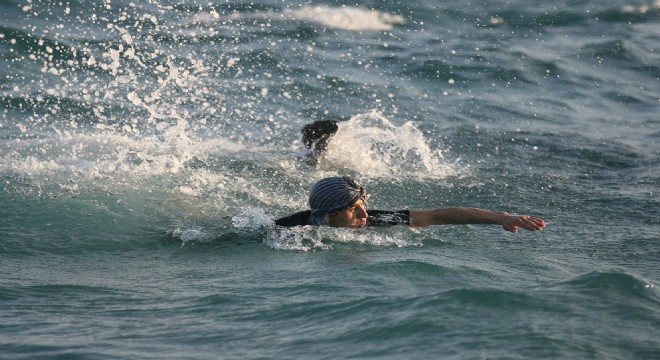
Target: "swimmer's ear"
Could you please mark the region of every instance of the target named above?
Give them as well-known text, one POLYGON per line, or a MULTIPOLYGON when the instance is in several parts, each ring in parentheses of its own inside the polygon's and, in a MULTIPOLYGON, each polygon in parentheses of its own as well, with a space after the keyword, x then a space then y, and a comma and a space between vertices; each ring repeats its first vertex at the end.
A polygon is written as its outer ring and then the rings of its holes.
POLYGON ((337 120, 319 120, 312 123, 305 125, 301 131, 304 145, 308 148, 314 147, 318 150, 324 150, 331 136, 333 136, 338 130, 337 120))

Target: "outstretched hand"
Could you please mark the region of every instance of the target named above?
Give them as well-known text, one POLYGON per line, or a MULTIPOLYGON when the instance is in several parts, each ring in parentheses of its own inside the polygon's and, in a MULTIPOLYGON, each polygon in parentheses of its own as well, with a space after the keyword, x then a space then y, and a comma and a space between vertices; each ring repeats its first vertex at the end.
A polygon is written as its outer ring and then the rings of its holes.
POLYGON ((525 216, 509 215, 502 224, 503 229, 511 232, 516 233, 518 227, 531 231, 543 230, 546 225, 543 219, 531 216, 525 216))

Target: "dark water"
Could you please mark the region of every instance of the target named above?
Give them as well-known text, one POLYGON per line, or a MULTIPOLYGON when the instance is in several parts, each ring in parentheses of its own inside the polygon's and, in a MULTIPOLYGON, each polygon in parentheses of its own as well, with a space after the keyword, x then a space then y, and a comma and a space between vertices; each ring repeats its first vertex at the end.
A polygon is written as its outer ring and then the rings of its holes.
POLYGON ((660 176, 660 3, 651 1, 497 2, 254 2, 20 2, 0 1, 0 358, 14 359, 387 358, 660 359, 660 200, 657 187, 660 176), (549 223, 545 232, 509 234, 494 226, 446 226, 413 230, 403 228, 349 230, 326 228, 277 229, 269 224, 272 218, 306 208, 306 194, 316 179, 337 174, 358 177, 371 193, 370 207, 388 209, 472 206, 540 216, 549 223), (340 130, 320 164, 313 169, 301 163, 300 127, 316 119, 341 119, 340 130))

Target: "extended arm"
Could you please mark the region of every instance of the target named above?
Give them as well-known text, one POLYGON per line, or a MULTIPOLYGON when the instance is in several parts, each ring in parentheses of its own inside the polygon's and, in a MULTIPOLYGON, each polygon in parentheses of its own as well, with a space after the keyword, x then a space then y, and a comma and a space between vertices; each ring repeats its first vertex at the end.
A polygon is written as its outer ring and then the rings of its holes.
POLYGON ((498 212, 474 208, 439 208, 441 209, 423 210, 410 210, 412 226, 419 227, 447 224, 496 224, 500 225, 506 230, 515 233, 519 227, 532 231, 541 230, 545 227, 545 223, 542 219, 530 216, 522 216, 512 215, 505 212, 498 212))

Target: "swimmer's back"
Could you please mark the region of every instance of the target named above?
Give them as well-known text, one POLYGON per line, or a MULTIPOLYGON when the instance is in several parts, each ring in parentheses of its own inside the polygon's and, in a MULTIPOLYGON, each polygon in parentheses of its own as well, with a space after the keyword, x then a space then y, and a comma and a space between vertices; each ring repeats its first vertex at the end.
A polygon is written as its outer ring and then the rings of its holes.
MULTIPOLYGON (((409 210, 392 211, 380 210, 367 210, 368 217, 366 227, 382 227, 398 225, 411 225, 410 213, 409 210)), ((275 224, 279 226, 290 227, 312 225, 310 220, 311 216, 311 210, 306 210, 284 217, 275 220, 275 224)))

